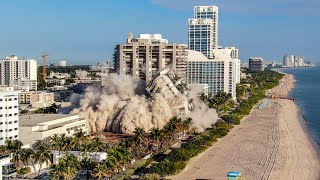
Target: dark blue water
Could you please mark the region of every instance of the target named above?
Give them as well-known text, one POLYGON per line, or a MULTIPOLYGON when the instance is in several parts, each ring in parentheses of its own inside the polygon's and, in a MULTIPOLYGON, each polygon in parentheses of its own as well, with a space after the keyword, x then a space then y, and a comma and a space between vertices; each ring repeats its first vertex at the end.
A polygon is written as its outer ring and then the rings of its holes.
POLYGON ((309 131, 309 133, 320 146, 320 67, 313 67, 311 68, 304 68, 284 69, 280 71, 282 72, 295 75, 296 83, 295 87, 291 93, 291 96, 297 100, 297 102, 301 109, 302 117, 303 117, 307 127, 307 131, 309 131))

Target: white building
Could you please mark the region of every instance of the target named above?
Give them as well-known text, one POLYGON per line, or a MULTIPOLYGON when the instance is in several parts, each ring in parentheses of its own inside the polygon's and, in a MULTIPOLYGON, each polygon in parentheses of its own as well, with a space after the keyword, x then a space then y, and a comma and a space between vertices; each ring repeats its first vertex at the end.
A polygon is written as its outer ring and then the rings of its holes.
POLYGON ((3 180, 15 179, 15 177, 17 173, 17 171, 14 164, 12 162, 11 164, 11 159, 9 155, 7 154, 0 154, 0 179, 3 180))
POLYGON ((10 85, 17 86, 17 89, 21 89, 18 87, 19 85, 23 86, 27 84, 28 85, 30 90, 37 90, 37 64, 36 60, 32 59, 28 59, 18 60, 17 56, 12 55, 1 60, 0 63, 0 84, 3 85, 10 85))
POLYGON ((14 91, 13 87, 6 87, 2 86, 1 88, 0 86, 0 145, 4 145, 7 139, 11 140, 15 139, 19 139, 19 111, 18 92, 14 91))
POLYGON ((67 65, 67 61, 58 61, 58 66, 62 67, 66 67, 67 65))
POLYGON ((27 92, 31 90, 33 91, 37 90, 37 80, 30 80, 26 78, 18 78, 20 79, 16 79, 11 81, 9 86, 14 88, 14 90, 19 91, 25 91, 27 92))
POLYGON ((157 34, 144 34, 140 35, 140 38, 134 38, 131 32, 128 36, 127 44, 117 45, 115 49, 114 59, 115 63, 115 69, 117 73, 122 74, 130 75, 136 78, 139 78, 146 81, 148 85, 152 79, 156 77, 158 73, 166 68, 169 68, 175 72, 179 78, 184 79, 186 75, 185 66, 185 61, 187 57, 187 51, 186 53, 187 45, 185 44, 168 44, 168 40, 162 39, 161 35, 157 34))
POLYGON ((86 125, 86 121, 84 118, 80 118, 79 115, 52 114, 29 114, 20 116, 20 139, 24 145, 30 145, 34 144, 38 140, 42 140, 55 134, 65 134, 68 136, 72 136, 76 132, 82 129, 83 132, 88 132, 88 129, 86 125))
POLYGON ((283 59, 283 67, 289 68, 296 67, 304 67, 306 65, 304 61, 305 61, 304 58, 304 57, 297 56, 293 55, 285 55, 283 59))
POLYGON ((194 18, 188 20, 188 39, 189 49, 192 50, 201 52, 207 57, 210 59, 214 59, 212 50, 218 48, 218 7, 216 6, 197 6, 195 7, 194 8, 194 18))
POLYGON ((71 74, 65 73, 54 72, 50 72, 50 75, 47 77, 53 79, 53 78, 60 79, 71 78, 71 74))
POLYGON ((196 51, 188 50, 187 69, 187 84, 202 84, 210 86, 208 92, 215 96, 217 93, 222 91, 231 94, 234 99, 236 98, 236 92, 237 76, 241 77, 238 75, 237 68, 239 61, 231 58, 231 49, 217 49, 213 51, 215 59, 209 59, 201 53, 196 51))

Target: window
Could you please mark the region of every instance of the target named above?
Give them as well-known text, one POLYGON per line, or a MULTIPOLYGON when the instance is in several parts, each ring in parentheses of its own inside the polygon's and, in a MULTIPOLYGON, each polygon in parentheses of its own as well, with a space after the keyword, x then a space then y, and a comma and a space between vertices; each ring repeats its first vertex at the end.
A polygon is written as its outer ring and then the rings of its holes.
POLYGON ((18 123, 17 119, 16 121, 15 119, 14 123, 18 123))
POLYGON ((2 136, 0 139, 1 140, 3 140, 2 136))
POLYGON ((13 137, 18 138, 18 135, 16 135, 13 137))
POLYGON ((0 107, 0 109, 3 109, 3 107, 0 107))
POLYGON ((1 115, 0 113, 0 117, 3 117, 2 113, 1 115))
POLYGON ((14 113, 14 116, 17 116, 18 114, 19 113, 14 113))
POLYGON ((3 130, 0 130, 0 132, 3 132, 3 130))
POLYGON ((11 124, 12 124, 12 120, 11 122, 8 123, 11 124))
POLYGON ((17 98, 14 98, 14 100, 17 100, 17 98))
POLYGON ((14 130, 18 130, 18 128, 14 128, 14 130))
POLYGON ((3 101, 3 99, 0 99, 0 101, 3 101))

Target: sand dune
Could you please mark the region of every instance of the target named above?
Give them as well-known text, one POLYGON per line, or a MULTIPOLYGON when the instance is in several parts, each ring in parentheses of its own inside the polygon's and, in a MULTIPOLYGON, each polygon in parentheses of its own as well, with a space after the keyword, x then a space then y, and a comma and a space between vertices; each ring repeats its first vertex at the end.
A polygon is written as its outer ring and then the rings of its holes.
MULTIPOLYGON (((178 180, 207 179, 225 179, 228 172, 233 170, 240 171, 245 179, 269 179, 308 180, 319 179, 320 175, 320 162, 307 134, 305 132, 300 120, 299 109, 293 101, 287 100, 273 99, 264 110, 260 110, 256 108, 245 118, 240 125, 234 128, 228 135, 202 154, 192 159, 184 171, 177 175, 169 178, 178 180)), ((275 93, 287 95, 294 85, 294 80, 292 75, 286 75, 283 80, 283 86, 274 88, 275 93)))

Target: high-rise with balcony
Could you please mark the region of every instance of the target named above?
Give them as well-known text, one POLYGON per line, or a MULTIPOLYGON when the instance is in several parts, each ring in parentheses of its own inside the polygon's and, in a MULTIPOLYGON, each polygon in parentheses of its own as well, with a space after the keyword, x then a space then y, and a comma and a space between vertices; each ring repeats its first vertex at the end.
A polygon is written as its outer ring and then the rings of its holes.
POLYGON ((217 49, 218 47, 218 12, 219 8, 216 6, 195 6, 194 9, 194 18, 188 20, 188 37, 189 49, 191 50, 198 51, 204 54, 207 58, 212 59, 214 59, 213 54, 213 49, 217 49))
POLYGON ((134 38, 132 33, 130 33, 126 44, 121 44, 116 46, 114 55, 115 67, 117 73, 130 75, 136 78, 141 78, 139 79, 145 80, 147 85, 151 82, 151 80, 157 76, 159 72, 165 69, 165 68, 169 68, 175 72, 180 79, 185 80, 186 76, 186 69, 187 49, 187 44, 169 44, 167 39, 162 39, 162 36, 159 34, 141 34, 139 38, 134 38))

